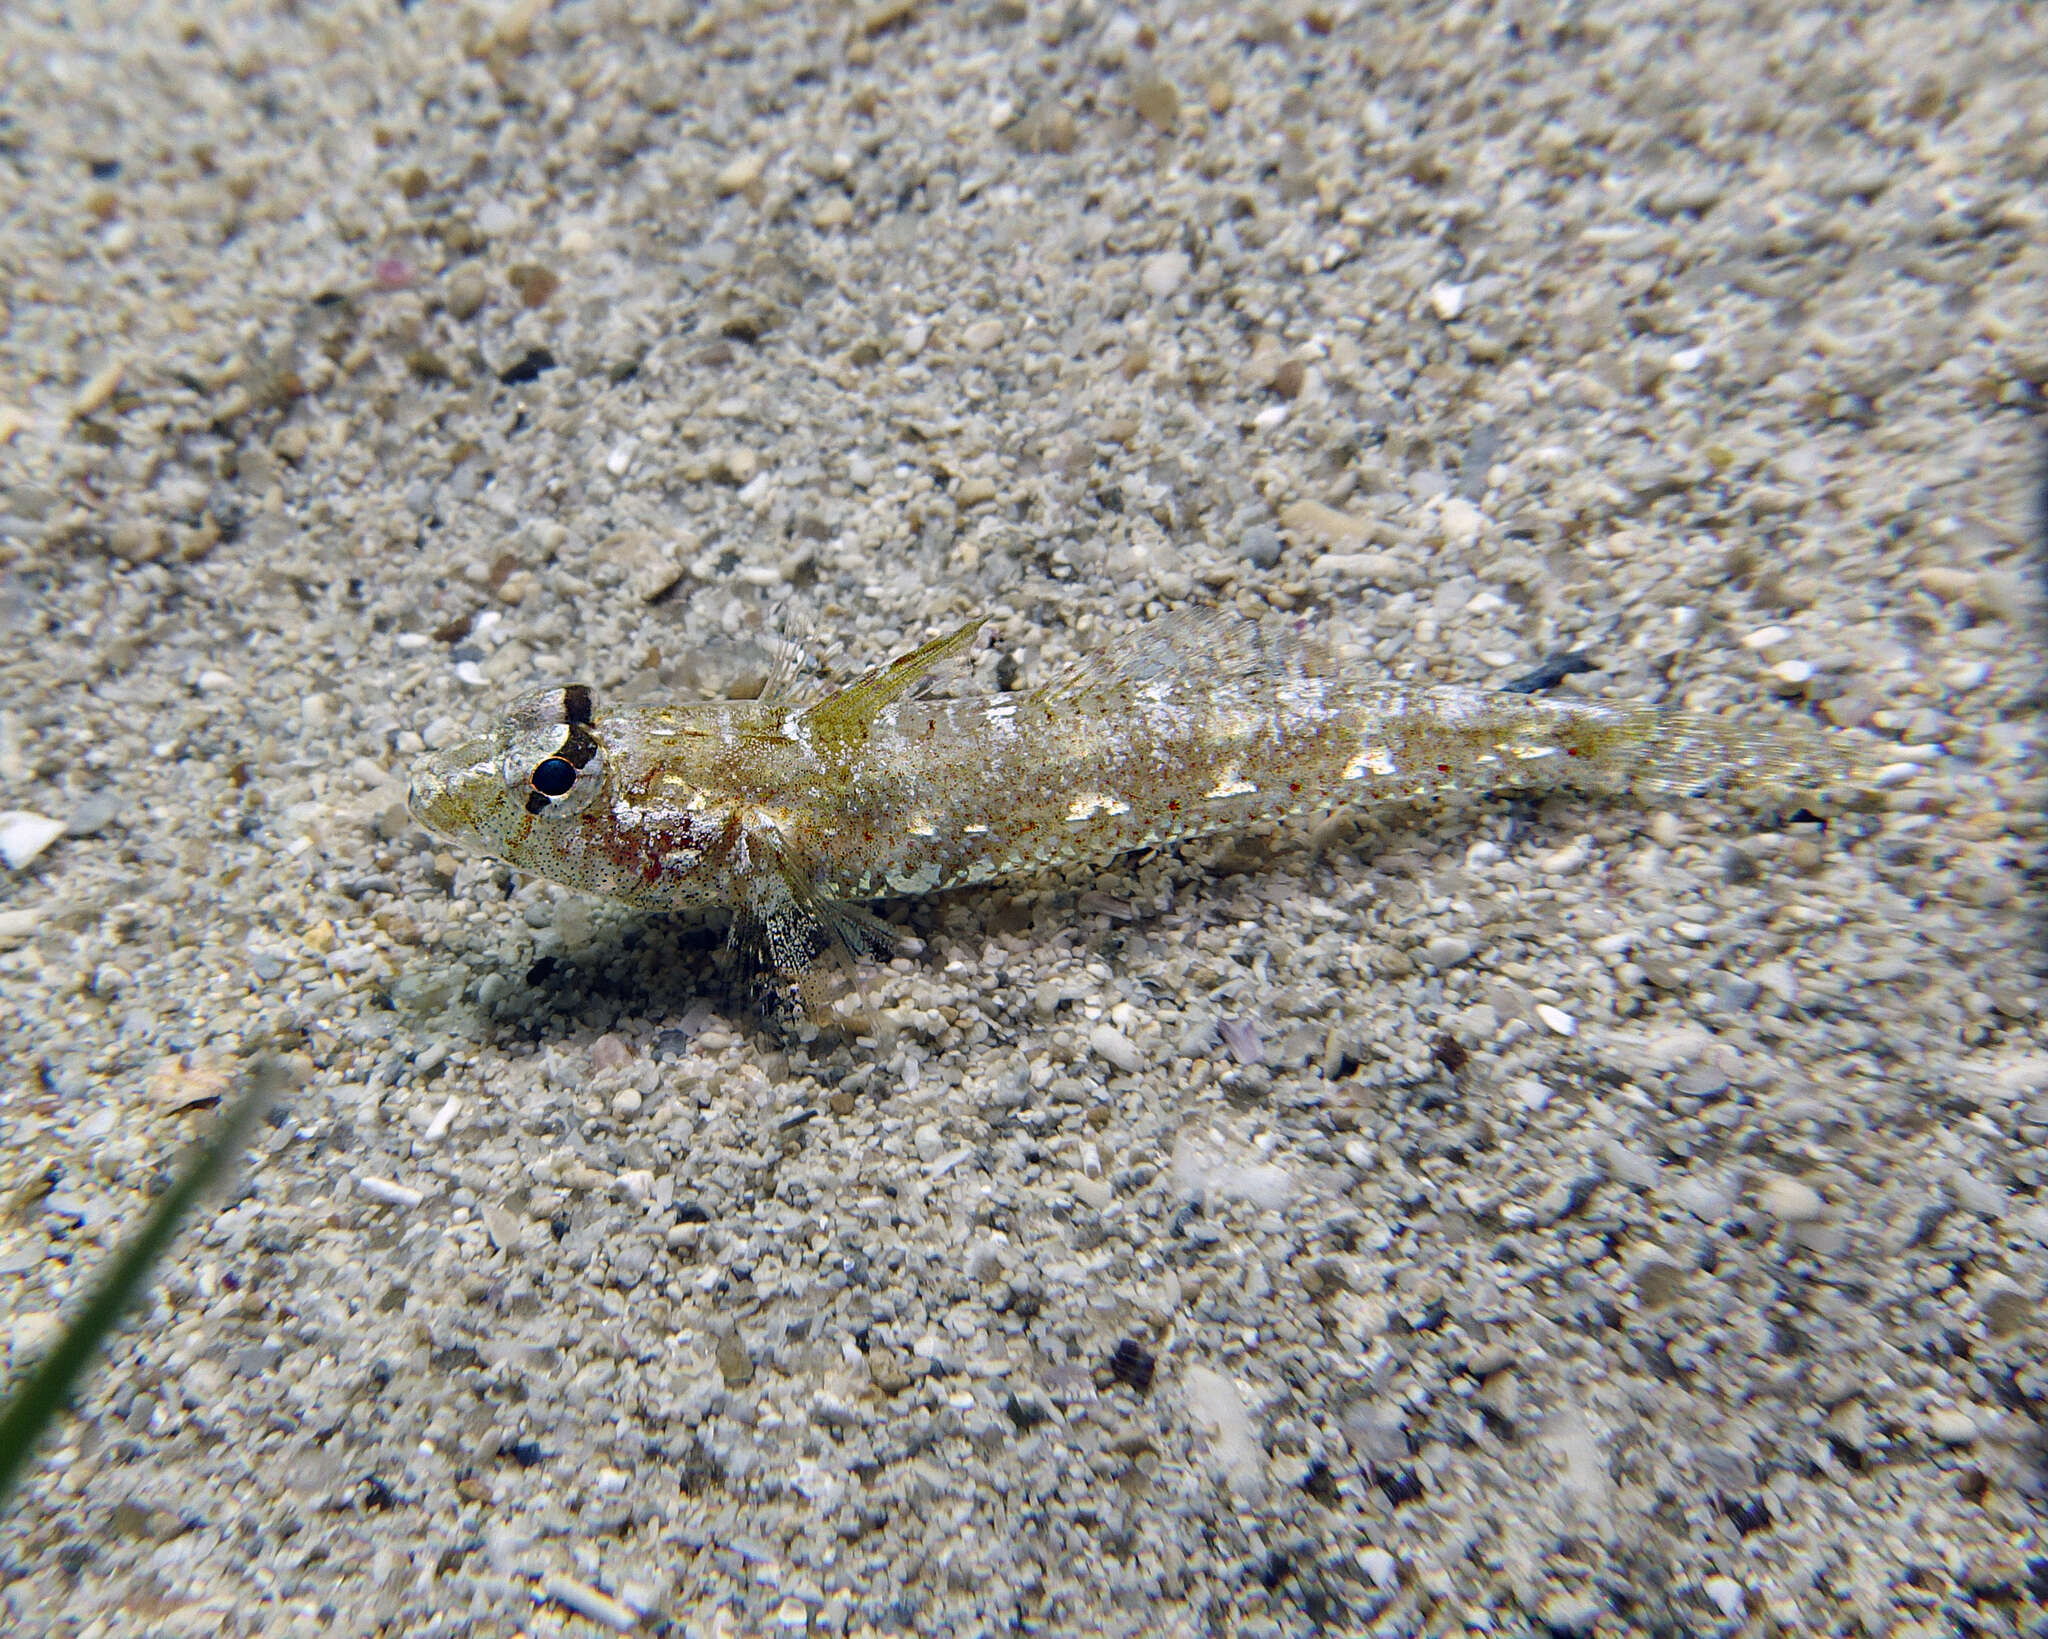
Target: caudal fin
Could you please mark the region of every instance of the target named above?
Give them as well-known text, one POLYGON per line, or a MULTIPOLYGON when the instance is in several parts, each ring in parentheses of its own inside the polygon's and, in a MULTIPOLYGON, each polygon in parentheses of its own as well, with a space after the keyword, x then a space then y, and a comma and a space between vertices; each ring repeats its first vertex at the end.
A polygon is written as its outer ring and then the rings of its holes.
POLYGON ((1855 761, 1838 741, 1813 725, 1797 721, 1745 720, 1642 708, 1643 736, 1627 777, 1631 790, 1642 796, 1690 796, 1720 790, 1759 804, 1797 804, 1817 809, 1839 805, 1853 784, 1855 761))

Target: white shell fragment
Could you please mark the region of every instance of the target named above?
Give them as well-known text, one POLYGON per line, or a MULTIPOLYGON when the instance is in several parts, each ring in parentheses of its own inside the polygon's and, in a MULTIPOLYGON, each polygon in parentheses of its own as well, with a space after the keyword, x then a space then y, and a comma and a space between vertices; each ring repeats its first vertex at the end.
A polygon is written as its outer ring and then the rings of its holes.
POLYGON ((65 822, 27 811, 0 811, 0 857, 9 869, 19 870, 35 859, 65 831, 65 822))
POLYGON ((552 1573, 545 1577, 535 1594, 538 1601, 558 1603, 582 1616, 620 1632, 630 1632, 640 1626, 641 1616, 630 1607, 597 1589, 564 1574, 552 1573))
POLYGON ((420 1206, 426 1197, 421 1191, 399 1183, 373 1176, 358 1176, 356 1186, 359 1193, 370 1200, 408 1210, 420 1206))

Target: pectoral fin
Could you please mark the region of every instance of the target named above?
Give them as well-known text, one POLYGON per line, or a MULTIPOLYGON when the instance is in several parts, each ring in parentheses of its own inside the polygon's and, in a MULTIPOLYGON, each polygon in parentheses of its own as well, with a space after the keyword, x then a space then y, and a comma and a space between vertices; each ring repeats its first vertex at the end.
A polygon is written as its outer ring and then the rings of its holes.
POLYGON ((940 664, 969 647, 987 618, 981 617, 865 675, 809 709, 803 719, 817 745, 827 752, 847 752, 864 743, 874 720, 882 710, 900 698, 940 664))

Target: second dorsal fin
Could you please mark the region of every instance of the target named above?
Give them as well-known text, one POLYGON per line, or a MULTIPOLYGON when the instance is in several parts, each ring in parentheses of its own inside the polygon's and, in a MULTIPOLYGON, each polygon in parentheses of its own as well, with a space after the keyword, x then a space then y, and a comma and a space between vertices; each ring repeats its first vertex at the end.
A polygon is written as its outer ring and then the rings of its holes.
POLYGON ((875 717, 939 665, 969 647, 987 618, 983 616, 866 674, 806 710, 803 720, 819 747, 829 752, 845 752, 864 743, 875 717))

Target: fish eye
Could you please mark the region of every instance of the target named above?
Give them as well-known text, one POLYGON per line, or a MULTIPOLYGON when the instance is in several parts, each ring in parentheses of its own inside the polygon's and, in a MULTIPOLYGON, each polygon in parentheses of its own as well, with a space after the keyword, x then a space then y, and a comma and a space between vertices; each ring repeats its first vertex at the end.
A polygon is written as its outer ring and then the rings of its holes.
POLYGON ((528 815, 562 819, 579 813, 597 801, 606 784, 603 749, 593 726, 594 709, 589 690, 581 685, 540 692, 516 704, 510 714, 499 768, 508 794, 528 815))
POLYGON ((551 756, 540 763, 533 771, 530 782, 536 792, 550 799, 558 798, 568 793, 574 786, 577 775, 576 767, 562 756, 551 756))
POLYGON ((565 730, 542 731, 520 737, 509 750, 502 768, 508 789, 529 815, 564 818, 581 812, 596 800, 605 783, 605 765, 601 746, 587 728, 572 724, 565 730))

